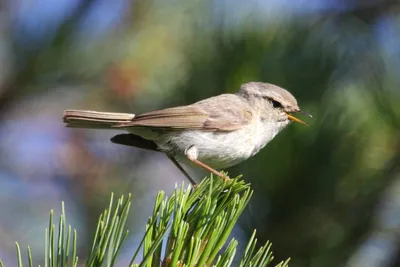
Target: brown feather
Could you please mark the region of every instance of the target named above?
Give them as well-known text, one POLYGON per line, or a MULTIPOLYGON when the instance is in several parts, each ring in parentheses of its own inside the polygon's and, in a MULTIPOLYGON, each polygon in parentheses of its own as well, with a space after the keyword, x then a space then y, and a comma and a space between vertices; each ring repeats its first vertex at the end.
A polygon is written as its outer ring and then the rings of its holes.
POLYGON ((244 107, 236 95, 230 95, 226 94, 210 98, 205 101, 200 101, 191 105, 164 109, 149 112, 137 115, 130 121, 118 123, 113 127, 119 128, 136 127, 148 127, 165 128, 173 130, 185 129, 190 130, 215 131, 233 131, 241 128, 249 124, 253 117, 251 111, 250 107, 244 107))
POLYGON ((130 121, 136 116, 133 114, 124 113, 106 112, 101 112, 86 110, 75 110, 71 109, 64 111, 63 122, 67 123, 67 127, 80 128, 100 128, 105 129, 110 128, 118 123, 130 121))

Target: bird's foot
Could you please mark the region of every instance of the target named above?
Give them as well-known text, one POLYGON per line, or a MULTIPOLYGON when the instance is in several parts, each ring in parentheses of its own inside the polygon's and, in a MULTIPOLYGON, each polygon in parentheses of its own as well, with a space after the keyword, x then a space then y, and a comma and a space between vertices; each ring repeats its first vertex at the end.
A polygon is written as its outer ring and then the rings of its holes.
POLYGON ((204 169, 223 179, 225 182, 229 182, 231 179, 226 175, 220 172, 219 172, 206 164, 202 162, 197 159, 198 155, 198 152, 196 147, 194 146, 190 146, 185 150, 185 154, 188 159, 195 164, 204 169))

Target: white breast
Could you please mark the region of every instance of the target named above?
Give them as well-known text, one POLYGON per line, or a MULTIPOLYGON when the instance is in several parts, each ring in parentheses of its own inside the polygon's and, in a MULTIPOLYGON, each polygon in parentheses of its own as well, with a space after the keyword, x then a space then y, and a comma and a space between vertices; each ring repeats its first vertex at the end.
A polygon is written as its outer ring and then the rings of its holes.
POLYGON ((285 122, 272 123, 270 122, 263 122, 259 120, 254 128, 253 139, 254 148, 251 155, 252 156, 259 152, 264 146, 268 143, 282 130, 286 127, 287 123, 285 122))
POLYGON ((156 142, 161 149, 167 152, 173 153, 179 157, 184 155, 185 148, 195 145, 198 151, 198 159, 212 167, 217 169, 226 168, 235 165, 257 153, 285 127, 288 123, 268 123, 257 120, 250 125, 242 129, 230 132, 213 132, 191 131, 175 132, 166 134, 156 142))

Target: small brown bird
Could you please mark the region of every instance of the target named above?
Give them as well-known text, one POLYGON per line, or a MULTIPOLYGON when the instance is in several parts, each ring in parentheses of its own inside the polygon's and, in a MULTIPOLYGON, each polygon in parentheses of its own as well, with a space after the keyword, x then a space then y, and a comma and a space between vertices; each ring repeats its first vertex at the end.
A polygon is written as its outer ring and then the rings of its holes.
POLYGON ((153 111, 137 115, 133 114, 89 111, 83 110, 65 110, 64 119, 68 127, 87 128, 121 128, 129 132, 129 134, 121 134, 110 139, 115 143, 133 146, 150 150, 164 152, 194 185, 193 180, 181 166, 180 162, 187 160, 225 179, 230 179, 216 170, 226 168, 237 164, 256 154, 283 129, 292 121, 307 125, 306 123, 293 116, 292 113, 303 113, 311 117, 311 115, 301 111, 295 98, 288 91, 272 84, 257 82, 250 82, 242 85, 239 91, 234 94, 224 94, 202 100, 193 104, 153 111))

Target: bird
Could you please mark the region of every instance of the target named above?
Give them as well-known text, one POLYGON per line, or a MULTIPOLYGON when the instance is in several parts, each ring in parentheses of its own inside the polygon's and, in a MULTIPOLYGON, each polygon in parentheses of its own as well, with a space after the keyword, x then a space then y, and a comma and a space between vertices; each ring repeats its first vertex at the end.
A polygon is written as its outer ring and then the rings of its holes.
POLYGON ((296 98, 288 91, 274 84, 259 82, 249 82, 241 85, 239 90, 235 93, 218 95, 187 105, 146 112, 141 114, 120 113, 70 109, 64 111, 63 119, 67 127, 78 128, 111 129, 125 130, 127 133, 116 135, 110 139, 114 143, 165 153, 192 184, 196 184, 180 163, 190 162, 228 181, 231 179, 218 170, 227 168, 238 164, 257 154, 263 148, 280 132, 293 121, 305 125, 306 123, 292 114, 299 113, 312 117, 309 113, 303 111, 299 108, 296 98))

